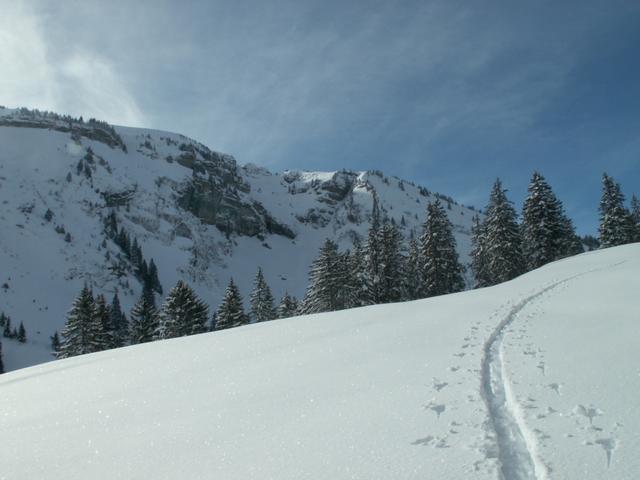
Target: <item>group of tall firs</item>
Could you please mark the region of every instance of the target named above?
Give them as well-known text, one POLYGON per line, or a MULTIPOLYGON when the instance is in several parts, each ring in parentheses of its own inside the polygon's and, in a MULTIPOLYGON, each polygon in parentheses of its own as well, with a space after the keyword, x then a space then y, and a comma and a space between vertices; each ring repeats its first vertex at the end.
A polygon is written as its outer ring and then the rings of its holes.
MULTIPOLYGON (((461 291, 466 287, 465 269, 459 262, 451 223, 439 199, 429 203, 421 236, 411 236, 406 246, 394 219, 382 218, 375 194, 371 224, 366 240, 355 244, 353 250, 341 252, 333 241, 326 239, 310 268, 308 289, 302 301, 286 293, 277 306, 262 271, 258 268, 250 298, 250 313, 245 313, 241 293, 231 278, 217 312, 210 315, 208 307, 185 282, 179 281, 158 308, 155 295, 162 293, 153 264, 151 276, 137 244, 128 253, 143 271, 138 277, 143 285, 142 294, 127 318, 121 307, 117 292, 109 303, 102 294, 94 296, 89 286, 85 286, 75 300, 68 314, 65 328, 51 337, 54 355, 63 358, 122 346, 231 328, 249 323, 376 304, 412 300, 461 291)), ((604 173, 600 213, 599 239, 578 237, 560 202, 543 176, 536 172, 531 179, 522 213, 522 222, 518 223, 517 214, 500 181, 495 181, 482 219, 475 215, 472 236, 471 267, 476 288, 494 285, 558 259, 583 252, 588 239, 603 248, 640 241, 640 203, 634 194, 628 210, 619 184, 604 173)), ((126 232, 117 231, 113 212, 105 222, 113 240, 122 249, 127 250, 126 232)), ((27 338, 22 326, 21 342, 27 338)), ((9 318, 2 314, 5 326, 9 318)))

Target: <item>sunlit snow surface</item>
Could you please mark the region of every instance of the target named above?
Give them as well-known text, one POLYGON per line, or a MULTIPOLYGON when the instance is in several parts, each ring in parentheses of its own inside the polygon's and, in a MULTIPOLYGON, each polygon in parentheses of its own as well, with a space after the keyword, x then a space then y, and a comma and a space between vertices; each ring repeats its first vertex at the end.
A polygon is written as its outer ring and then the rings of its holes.
POLYGON ((0 479, 442 479, 498 479, 503 471, 528 479, 636 479, 640 470, 640 361, 640 277, 640 244, 586 254, 558 262, 496 287, 415 302, 293 318, 85 356, 16 371, 0 377, 0 479), (523 440, 511 445, 503 431, 516 432, 523 440), (516 454, 505 451, 509 444, 516 454))

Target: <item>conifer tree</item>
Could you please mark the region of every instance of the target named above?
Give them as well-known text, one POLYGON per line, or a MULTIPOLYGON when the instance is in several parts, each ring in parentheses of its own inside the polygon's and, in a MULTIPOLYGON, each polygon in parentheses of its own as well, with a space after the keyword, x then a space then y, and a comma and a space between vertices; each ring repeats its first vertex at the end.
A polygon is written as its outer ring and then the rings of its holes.
POLYGON ((248 318, 244 311, 242 298, 238 288, 231 277, 221 304, 218 309, 216 317, 216 330, 222 330, 239 326, 244 325, 249 323, 248 318))
POLYGON ((487 263, 486 235, 485 234, 484 223, 481 223, 478 215, 474 215, 473 219, 472 234, 471 239, 472 249, 470 254, 471 258, 471 266, 475 279, 475 284, 474 288, 480 288, 492 285, 492 281, 489 274, 487 263))
POLYGON ((124 346, 129 342, 129 323, 126 316, 122 310, 117 290, 116 289, 109 308, 110 324, 112 329, 111 334, 112 344, 112 348, 116 348, 124 346))
POLYGON ((274 300, 270 289, 265 279, 261 268, 258 268, 254 282, 254 288, 250 295, 251 313, 252 318, 257 322, 267 321, 276 318, 276 312, 274 306, 274 300))
POLYGON ((381 271, 382 253, 381 228, 380 215, 377 196, 374 191, 373 196, 373 202, 371 222, 365 249, 365 257, 366 273, 367 279, 366 284, 369 290, 367 294, 369 304, 376 304, 381 302, 382 292, 381 293, 382 273, 381 271))
POLYGON ((101 339, 102 335, 100 323, 96 321, 95 309, 95 301, 92 293, 89 287, 85 285, 74 302, 71 309, 68 314, 65 326, 61 333, 62 339, 58 353, 58 358, 66 358, 78 355, 100 351, 102 346, 101 339))
POLYGON ((420 244, 422 264, 422 277, 423 281, 422 294, 427 297, 457 292, 464 289, 463 269, 458 260, 458 255, 456 251, 456 243, 452 230, 452 225, 448 218, 445 210, 437 198, 433 203, 428 203, 426 220, 423 226, 423 234, 420 239, 420 244))
POLYGON ((410 238, 408 256, 406 263, 404 285, 404 298, 407 300, 414 300, 422 298, 421 292, 423 284, 422 273, 422 267, 423 263, 418 243, 415 238, 410 238))
POLYGON ((4 312, 0 312, 0 327, 2 327, 4 328, 6 321, 7 316, 6 316, 4 312))
POLYGON ((142 293, 138 301, 131 310, 131 344, 137 344, 149 342, 154 339, 154 335, 158 328, 158 314, 155 302, 154 294, 151 289, 145 288, 142 293))
POLYGON ((26 331, 23 322, 20 322, 19 328, 18 329, 16 339, 21 343, 26 343, 26 331))
POLYGON ((528 270, 532 270, 563 256, 565 229, 566 225, 562 223, 563 217, 562 206, 543 176, 535 171, 528 188, 528 195, 524 202, 523 211, 522 238, 522 249, 528 270))
POLYGON ((0 341, 0 374, 3 374, 5 371, 3 360, 2 344, 0 341))
POLYGON ((370 296, 370 290, 368 268, 366 247, 360 241, 356 239, 353 252, 350 257, 350 264, 349 268, 351 273, 353 288, 352 294, 354 303, 352 307, 364 306, 372 304, 370 296))
POLYGON ((12 334, 11 318, 9 316, 5 316, 4 322, 3 335, 6 338, 11 338, 12 334))
POLYGON ((522 253, 520 228, 517 222, 517 215, 511 203, 506 196, 506 191, 502 186, 501 181, 497 179, 492 190, 487 208, 484 222, 482 228, 483 259, 486 276, 489 285, 495 284, 510 280, 525 272, 525 265, 522 253))
POLYGON ((54 333, 54 335, 50 336, 51 346, 51 350, 53 353, 53 355, 57 355, 57 353, 60 349, 60 340, 59 335, 57 329, 54 333))
POLYGON ((176 285, 168 294, 158 316, 158 328, 155 335, 156 339, 165 339, 202 333, 206 332, 207 328, 208 314, 208 306, 201 301, 196 295, 194 291, 183 281, 179 281, 176 285))
POLYGON ((600 226, 599 231, 601 248, 606 248, 632 242, 634 235, 630 213, 624 206, 624 195, 622 194, 620 185, 605 173, 603 176, 603 190, 600 205, 600 226))
POLYGON ((341 279, 341 275, 340 260, 336 244, 328 238, 321 248, 318 256, 311 265, 309 276, 309 283, 305 297, 303 301, 302 310, 305 314, 325 312, 339 310, 341 303, 341 294, 339 290, 342 288, 341 279))
POLYGON ((632 222, 634 232, 633 239, 634 242, 640 242, 640 201, 637 196, 633 193, 630 204, 631 224, 632 222))
POLYGON ((285 293, 281 300, 277 310, 277 315, 279 319, 292 317, 297 315, 298 307, 298 303, 295 297, 292 296, 287 293, 285 293))
POLYGON ((560 258, 576 255, 584 252, 584 248, 581 240, 575 230, 572 220, 567 216, 563 214, 560 219, 561 229, 560 254, 560 258))
POLYGON ((161 296, 163 291, 158 275, 158 270, 153 258, 151 258, 148 265, 147 276, 147 280, 152 290, 153 290, 161 296))
POLYGON ((402 236, 394 222, 385 222, 380 232, 381 242, 381 249, 379 273, 380 276, 379 291, 380 296, 378 300, 380 303, 397 302, 403 299, 404 260, 401 253, 402 236))
POLYGON ((100 336, 99 341, 100 345, 99 350, 104 350, 112 348, 115 348, 114 333, 114 326, 112 325, 110 313, 104 295, 100 294, 95 297, 95 307, 94 314, 96 323, 100 325, 100 336))

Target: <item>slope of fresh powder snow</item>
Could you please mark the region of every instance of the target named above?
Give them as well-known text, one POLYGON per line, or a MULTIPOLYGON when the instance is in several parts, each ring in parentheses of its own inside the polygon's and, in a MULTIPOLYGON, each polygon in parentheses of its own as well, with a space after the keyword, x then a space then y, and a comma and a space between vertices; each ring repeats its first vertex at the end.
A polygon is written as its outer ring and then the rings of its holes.
POLYGON ((640 417, 637 406, 640 378, 637 352, 640 344, 638 333, 640 245, 636 244, 586 254, 554 263, 499 286, 408 303, 376 306, 269 322, 224 331, 124 348, 55 362, 9 373, 0 377, 0 478, 85 479, 161 479, 184 478, 267 479, 384 478, 635 479, 640 469, 640 417))

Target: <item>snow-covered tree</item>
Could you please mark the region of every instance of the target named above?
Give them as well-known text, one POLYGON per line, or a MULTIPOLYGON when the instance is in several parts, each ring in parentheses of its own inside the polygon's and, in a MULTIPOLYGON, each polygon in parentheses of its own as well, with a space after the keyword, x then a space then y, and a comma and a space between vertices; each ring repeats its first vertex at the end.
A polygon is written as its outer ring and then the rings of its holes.
POLYGON ((478 215, 474 215, 473 219, 472 234, 471 239, 472 249, 470 254, 471 258, 471 266, 475 279, 475 288, 480 288, 492 285, 493 283, 488 269, 487 260, 486 235, 483 221, 481 223, 478 215))
POLYGON ((371 305, 372 303, 370 296, 371 291, 369 283, 369 272, 368 268, 366 247, 357 239, 355 240, 353 252, 350 256, 350 269, 353 288, 352 294, 354 303, 352 307, 371 305))
POLYGON ((483 253, 487 277, 492 285, 513 279, 525 271, 525 264, 522 252, 520 227, 517 222, 517 214, 511 203, 506 196, 506 191, 502 186, 501 180, 497 179, 493 187, 488 204, 485 210, 485 218, 483 226, 483 253))
POLYGON ((405 274, 404 269, 404 259, 401 252, 402 242, 402 236, 395 223, 386 221, 381 229, 380 234, 381 244, 379 272, 379 295, 378 302, 382 303, 397 302, 402 300, 404 291, 403 284, 405 274))
POLYGON ((634 242, 640 242, 640 201, 637 196, 633 194, 631 199, 630 206, 631 222, 633 226, 634 232, 634 242))
POLYGON ((409 248, 408 255, 404 272, 404 298, 407 300, 414 300, 422 298, 422 289, 423 285, 422 270, 423 263, 418 242, 414 237, 409 242, 409 248))
POLYGON ((600 226, 599 231, 601 248, 606 248, 632 242, 634 237, 631 215, 628 210, 624 207, 624 196, 618 183, 612 178, 605 173, 603 176, 603 189, 600 204, 600 226))
POLYGON ((124 346, 129 342, 129 323, 126 316, 122 310, 117 289, 112 299, 109 309, 110 323, 112 331, 111 333, 112 341, 112 348, 116 348, 124 346))
POLYGON ((522 249, 528 270, 532 270, 563 256, 563 243, 566 225, 562 223, 563 213, 562 206, 549 185, 541 174, 535 171, 528 188, 528 195, 524 202, 523 211, 522 236, 522 249))
POLYGON ((158 328, 155 335, 155 339, 164 339, 191 335, 206 332, 209 314, 207 305, 200 300, 192 289, 184 281, 179 281, 176 285, 168 294, 160 310, 158 317, 158 328))
POLYGON ((284 294, 277 309, 277 314, 278 318, 288 318, 297 315, 298 307, 298 302, 295 297, 292 296, 287 293, 284 294))
POLYGON ((238 288, 232 278, 231 278, 226 290, 221 304, 218 309, 216 316, 216 323, 215 330, 221 330, 248 324, 249 320, 244 310, 242 297, 238 288))
POLYGON ((58 355, 59 358, 66 358, 78 355, 100 351, 102 348, 102 327, 96 316, 95 301, 91 290, 86 284, 78 296, 75 300, 68 314, 65 326, 61 333, 62 338, 58 355))
POLYGON ((111 321, 111 316, 104 295, 100 294, 95 297, 95 305, 94 314, 96 323, 100 325, 100 335, 99 340, 100 346, 99 350, 104 350, 116 347, 114 338, 115 334, 115 328, 111 321))
POLYGON ((130 336, 132 344, 146 343, 152 341, 159 325, 158 320, 158 313, 155 302, 154 294, 151 289, 145 288, 137 302, 132 309, 130 314, 131 320, 131 331, 130 336))
POLYGON ((333 311, 338 310, 341 306, 341 264, 340 258, 336 244, 328 238, 321 248, 318 256, 311 265, 309 276, 309 283, 302 307, 302 312, 306 314, 333 311))
POLYGON ((274 306, 274 300, 270 289, 265 279, 261 268, 258 268, 254 282, 254 288, 250 295, 251 313, 251 317, 257 322, 267 321, 276 318, 276 312, 274 306))
POLYGON ((17 332, 17 334, 16 339, 21 343, 26 343, 26 330, 24 326, 23 322, 20 322, 17 332))
POLYGON ((366 285, 368 289, 367 300, 370 304, 375 304, 380 303, 383 295, 381 285, 382 281, 382 257, 383 253, 380 215, 377 196, 374 191, 373 198, 373 203, 371 221, 365 248, 365 260, 364 264, 366 268, 366 285))
POLYGON ((0 341, 0 374, 3 374, 5 371, 3 360, 2 344, 0 341))
POLYGON ((420 239, 420 245, 422 264, 422 278, 423 282, 422 293, 425 297, 440 295, 461 291, 464 287, 463 268, 459 262, 456 247, 456 243, 452 230, 452 225, 448 218, 445 210, 437 198, 434 202, 429 202, 427 209, 427 216, 423 228, 423 233, 420 239))

